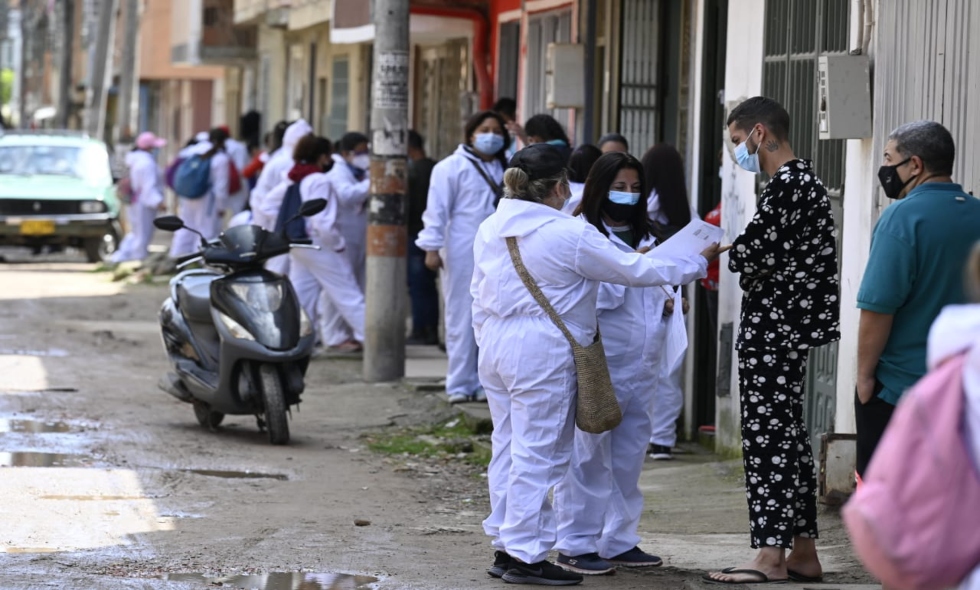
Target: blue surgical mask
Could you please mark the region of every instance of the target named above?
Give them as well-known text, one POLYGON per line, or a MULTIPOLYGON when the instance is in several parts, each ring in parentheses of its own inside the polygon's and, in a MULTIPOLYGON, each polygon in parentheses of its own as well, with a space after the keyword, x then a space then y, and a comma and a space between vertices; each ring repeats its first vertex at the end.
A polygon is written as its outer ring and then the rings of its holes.
POLYGON ((638 192, 609 191, 609 200, 613 203, 625 205, 635 205, 639 202, 641 194, 638 192))
POLYGON ((474 136, 473 148, 485 155, 490 156, 497 154, 504 147, 504 138, 498 134, 487 132, 489 133, 479 133, 474 136))
POLYGON ((755 130, 746 137, 746 139, 735 148, 734 153, 735 158, 738 165, 745 170, 757 174, 761 172, 761 167, 758 154, 761 144, 758 144, 754 154, 749 154, 747 144, 748 140, 755 130))

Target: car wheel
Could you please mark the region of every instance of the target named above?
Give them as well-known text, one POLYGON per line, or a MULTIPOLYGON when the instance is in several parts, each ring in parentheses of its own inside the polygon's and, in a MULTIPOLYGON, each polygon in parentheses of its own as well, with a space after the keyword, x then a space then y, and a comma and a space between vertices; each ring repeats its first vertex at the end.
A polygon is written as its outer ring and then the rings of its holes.
POLYGON ((108 262, 113 254, 117 249, 119 245, 119 241, 118 234, 115 228, 110 228, 102 238, 97 238, 86 240, 84 244, 84 249, 88 262, 94 263, 103 262, 108 262))

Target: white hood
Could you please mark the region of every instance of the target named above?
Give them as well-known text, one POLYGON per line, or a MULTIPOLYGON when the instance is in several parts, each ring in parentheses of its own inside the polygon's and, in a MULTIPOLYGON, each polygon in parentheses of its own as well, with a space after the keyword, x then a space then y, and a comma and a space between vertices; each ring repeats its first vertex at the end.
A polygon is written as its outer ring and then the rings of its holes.
POLYGON ((536 231, 545 225, 560 219, 568 219, 570 216, 545 204, 510 198, 505 198, 500 201, 495 217, 499 237, 524 237, 536 231))
POLYGON ((288 127, 285 132, 283 138, 282 150, 285 150, 291 159, 293 150, 300 139, 314 132, 312 128, 304 119, 299 119, 288 127))
POLYGON ((931 370, 952 356, 963 353, 967 354, 963 374, 966 397, 966 421, 972 444, 974 460, 980 465, 980 303, 969 305, 953 305, 945 307, 931 327, 928 340, 927 365, 931 370))

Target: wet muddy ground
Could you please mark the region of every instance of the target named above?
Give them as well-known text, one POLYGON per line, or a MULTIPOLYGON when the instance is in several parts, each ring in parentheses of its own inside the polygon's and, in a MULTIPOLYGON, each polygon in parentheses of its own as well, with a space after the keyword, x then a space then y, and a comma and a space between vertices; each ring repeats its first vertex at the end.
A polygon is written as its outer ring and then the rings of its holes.
MULTIPOLYGON (((0 588, 179 588, 232 587, 274 589, 459 589, 504 587, 484 573, 493 556, 480 525, 489 508, 485 480, 478 466, 443 456, 422 458, 376 453, 367 448, 377 434, 397 426, 422 424, 452 415, 436 395, 393 384, 362 384, 358 360, 317 358, 312 362, 303 404, 291 419, 292 445, 272 448, 251 417, 228 417, 216 433, 198 427, 191 408, 156 388, 157 381, 167 368, 155 319, 166 292, 165 284, 122 284, 67 257, 20 261, 10 254, 0 269, 0 395, 0 588)), ((700 571, 681 559, 667 559, 671 567, 586 580, 584 588, 701 588, 700 571)), ((690 508, 682 508, 672 525, 677 533, 718 525, 699 525, 690 508)), ((716 522, 740 531, 742 519, 719 513, 716 522)), ((865 582, 859 574, 838 576, 840 583, 865 582)), ((669 516, 675 508, 667 503, 661 509, 669 516)))

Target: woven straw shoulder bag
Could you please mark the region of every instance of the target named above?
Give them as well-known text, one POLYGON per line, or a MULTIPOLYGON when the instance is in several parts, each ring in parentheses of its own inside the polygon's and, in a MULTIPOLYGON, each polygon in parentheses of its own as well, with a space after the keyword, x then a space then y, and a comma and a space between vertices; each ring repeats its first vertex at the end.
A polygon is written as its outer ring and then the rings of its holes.
POLYGON ((515 238, 509 236, 506 240, 509 252, 517 273, 528 290, 569 342, 572 349, 577 374, 578 388, 576 411, 576 425, 583 431, 596 434, 611 430, 622 422, 622 414, 615 395, 608 368, 607 361, 601 337, 598 328, 593 343, 586 347, 581 346, 572 335, 563 321, 538 286, 525 267, 515 238))

